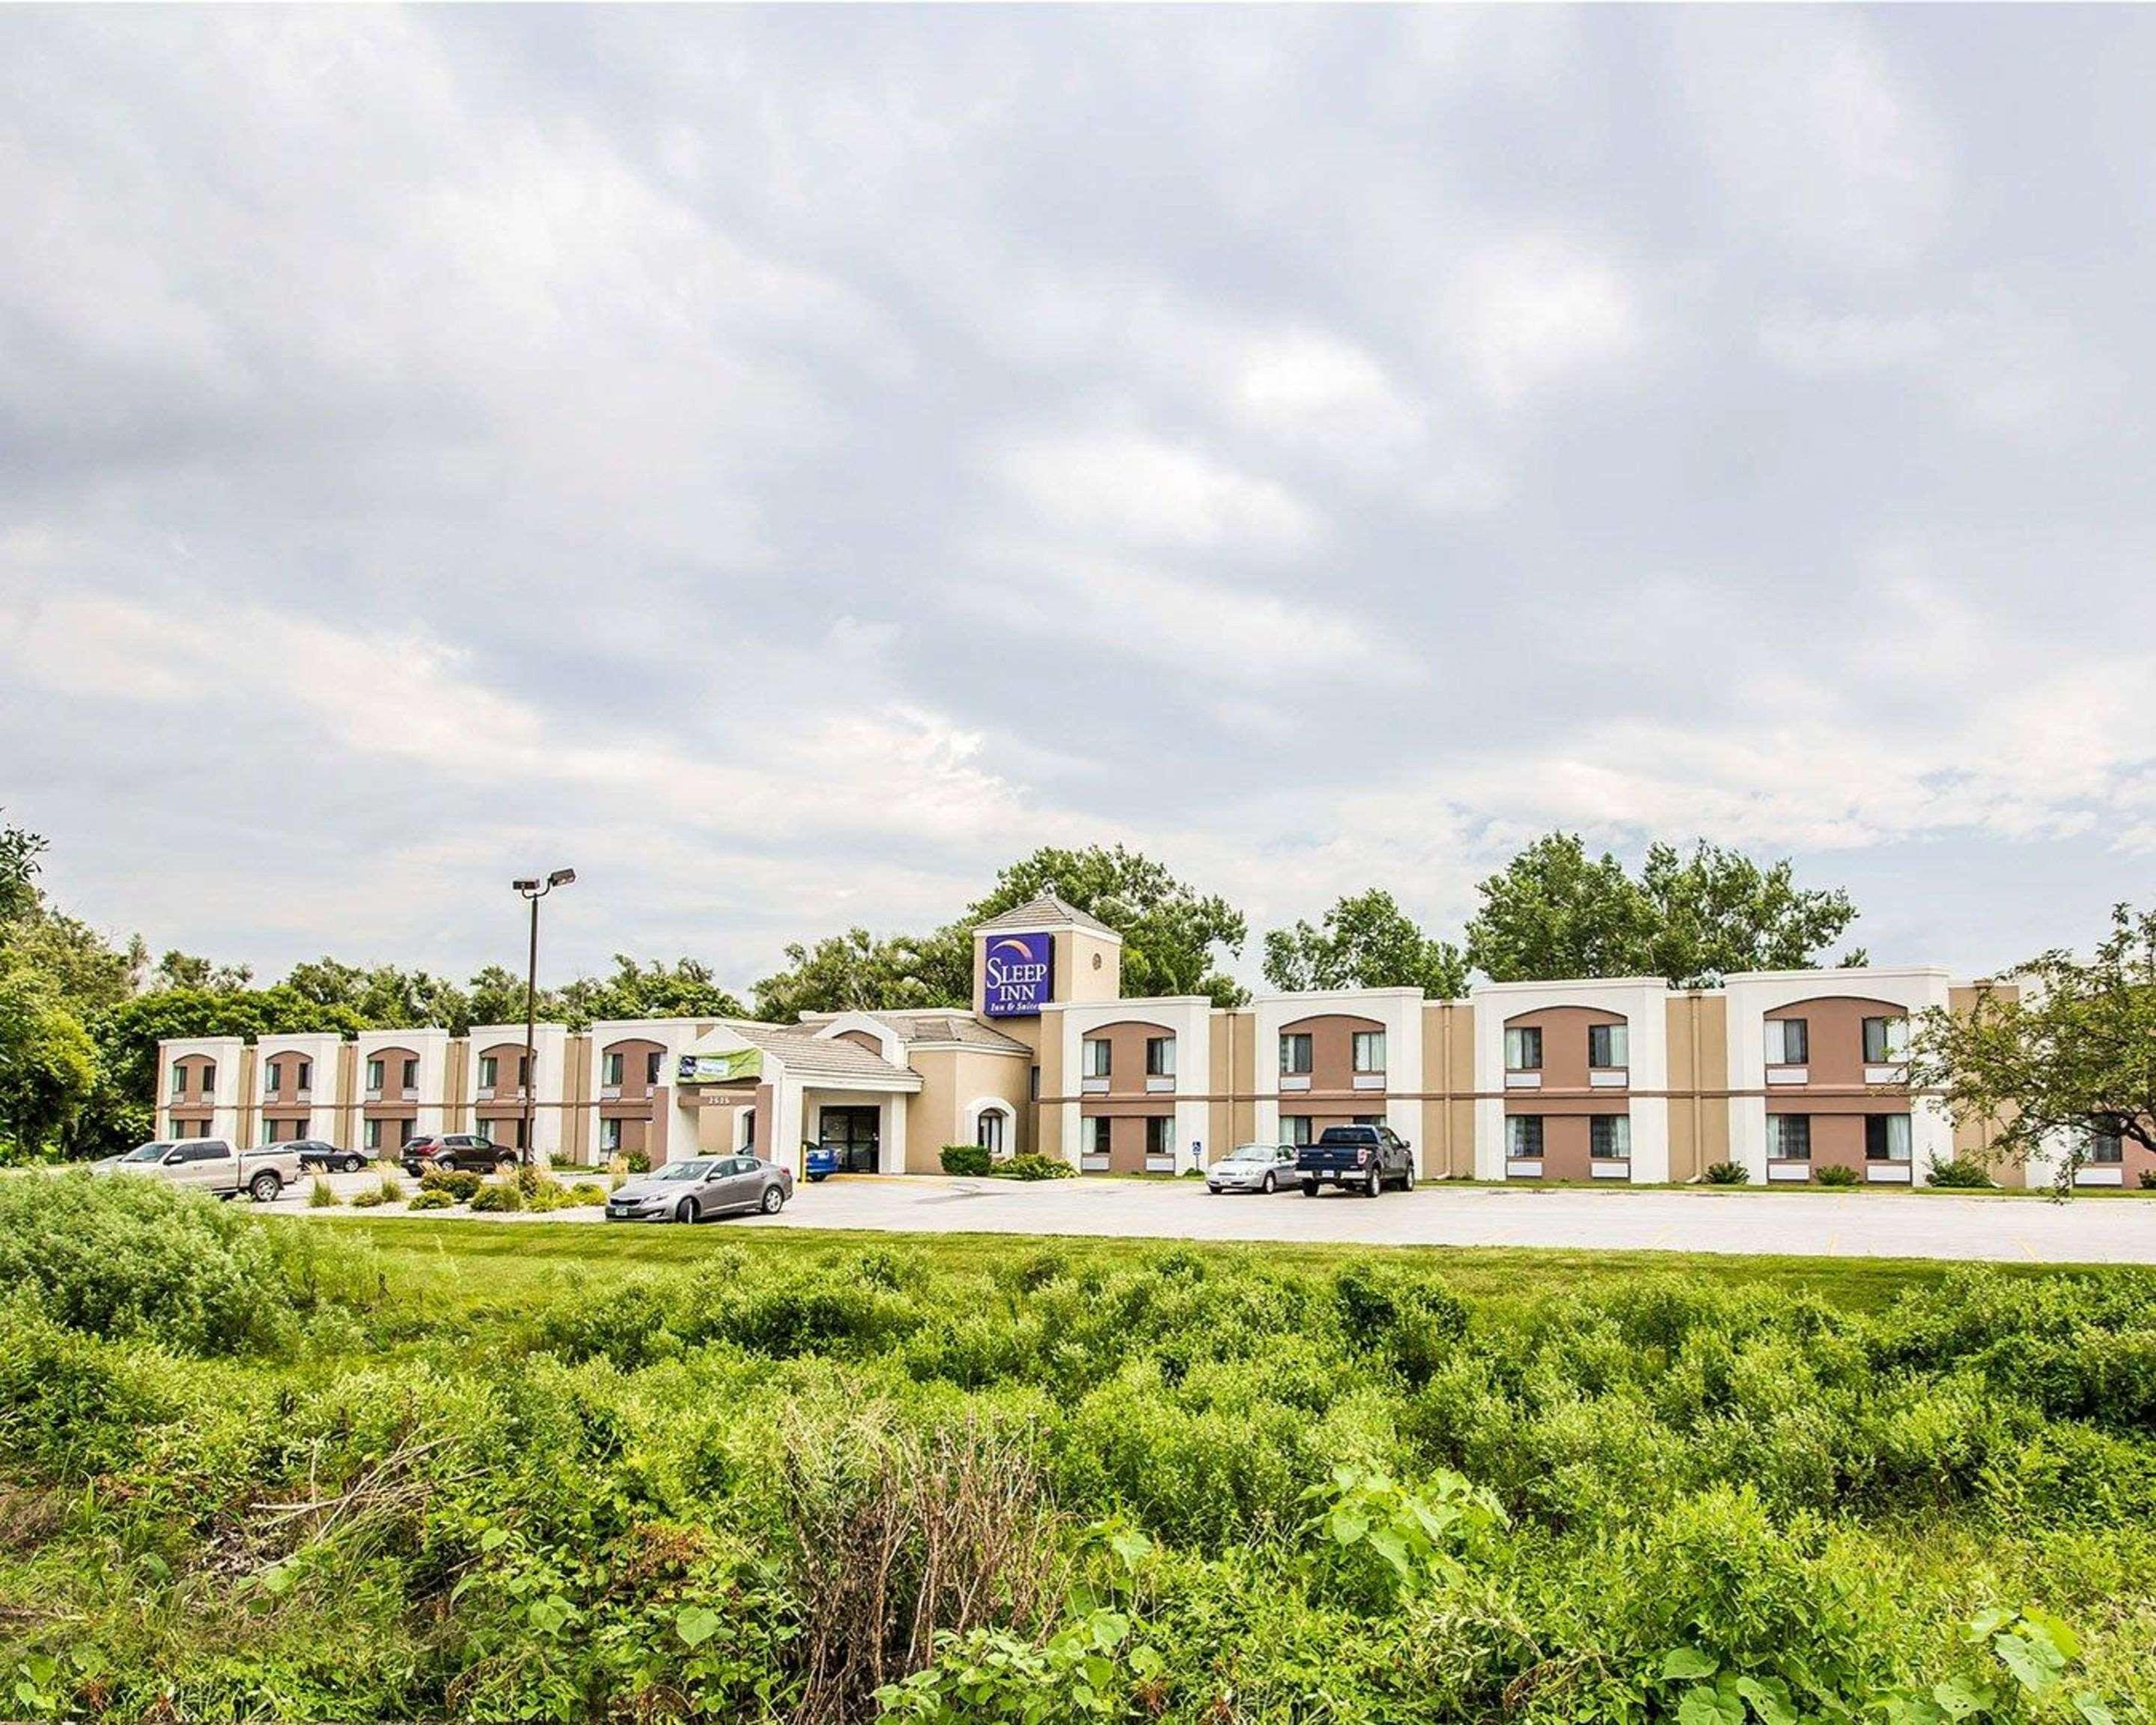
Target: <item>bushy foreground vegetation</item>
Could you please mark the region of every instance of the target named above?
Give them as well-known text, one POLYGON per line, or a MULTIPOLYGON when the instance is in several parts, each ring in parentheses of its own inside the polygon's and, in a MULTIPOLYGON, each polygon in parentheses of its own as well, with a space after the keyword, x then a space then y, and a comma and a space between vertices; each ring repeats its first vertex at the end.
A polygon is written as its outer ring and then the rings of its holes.
POLYGON ((0 1192, 0 1676, 15 1713, 171 1718, 634 1718, 1382 1722, 2149 1719, 2156 1701, 2156 1279, 2140 1273, 1927 1276, 1860 1308, 1778 1271, 1744 1285, 1654 1268, 1485 1278, 1470 1256, 1092 1244, 867 1243, 717 1230, 665 1235, 259 1219, 143 1183, 38 1178, 0 1192))

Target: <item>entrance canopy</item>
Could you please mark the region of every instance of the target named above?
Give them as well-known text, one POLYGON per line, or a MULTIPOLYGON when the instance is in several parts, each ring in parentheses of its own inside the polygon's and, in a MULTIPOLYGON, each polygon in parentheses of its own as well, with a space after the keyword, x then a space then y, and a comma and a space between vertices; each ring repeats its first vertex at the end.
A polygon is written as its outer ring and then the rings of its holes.
POLYGON ((820 1142, 827 1125, 840 1134, 847 1165, 886 1173, 906 1171, 906 1102, 923 1087, 919 1073, 832 1030, 790 1029, 751 1021, 729 1020, 717 1024, 681 1055, 675 1091, 678 1106, 698 1111, 696 1141, 707 1151, 753 1147, 758 1154, 804 1173, 806 1147, 820 1142))

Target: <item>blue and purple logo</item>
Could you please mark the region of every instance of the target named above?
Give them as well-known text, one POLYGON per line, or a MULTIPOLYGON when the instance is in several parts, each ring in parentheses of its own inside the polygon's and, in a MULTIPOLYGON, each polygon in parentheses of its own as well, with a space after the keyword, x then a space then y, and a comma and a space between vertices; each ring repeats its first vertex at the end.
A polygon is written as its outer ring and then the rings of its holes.
POLYGON ((983 963, 983 1010, 989 1017, 1036 1016, 1050 1000, 1052 992, 1053 935, 1045 932, 992 937, 987 943, 983 963))

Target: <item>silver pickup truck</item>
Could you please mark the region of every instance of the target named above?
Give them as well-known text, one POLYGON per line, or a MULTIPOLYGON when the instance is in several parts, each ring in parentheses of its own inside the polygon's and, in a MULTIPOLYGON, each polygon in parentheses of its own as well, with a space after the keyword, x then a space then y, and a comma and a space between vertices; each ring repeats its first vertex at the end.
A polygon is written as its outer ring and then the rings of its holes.
POLYGON ((295 1152, 280 1147, 239 1152, 226 1140, 205 1137, 146 1142, 121 1157, 96 1165, 97 1172, 151 1177, 179 1186, 230 1198, 244 1191, 258 1203, 275 1200, 286 1184, 297 1182, 301 1176, 300 1158, 295 1152))

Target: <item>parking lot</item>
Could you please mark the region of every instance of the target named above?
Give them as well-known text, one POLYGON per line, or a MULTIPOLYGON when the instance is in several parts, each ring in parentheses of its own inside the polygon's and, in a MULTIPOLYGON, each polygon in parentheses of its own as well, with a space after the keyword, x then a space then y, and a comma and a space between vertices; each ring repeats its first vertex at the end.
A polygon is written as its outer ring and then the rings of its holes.
MULTIPOLYGON (((1372 1200, 1343 1195, 1211 1195, 1198 1182, 1085 1178, 1034 1183, 932 1176, 852 1177, 802 1187, 779 1217, 741 1217, 706 1224, 723 1228, 853 1229, 915 1233, 968 1232, 1442 1246, 1511 1246, 2060 1262, 2156 1263, 2156 1199, 2083 1197, 2061 1205, 2036 1197, 1852 1191, 1626 1190, 1428 1185, 1372 1200)), ((475 1224, 603 1221, 596 1207, 530 1215, 429 1212, 475 1224)), ((307 1209, 305 1187, 270 1207, 280 1214, 397 1215, 400 1204, 362 1212, 307 1209)), ((375 1174, 333 1175, 331 1185, 345 1197, 375 1183, 375 1174)))

